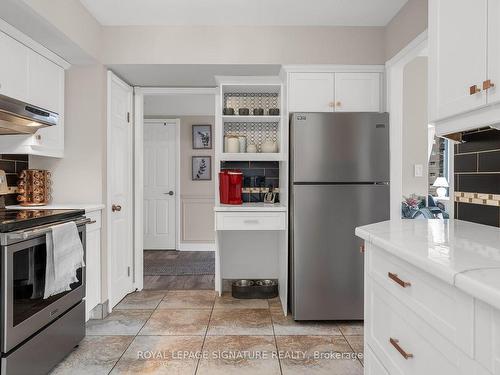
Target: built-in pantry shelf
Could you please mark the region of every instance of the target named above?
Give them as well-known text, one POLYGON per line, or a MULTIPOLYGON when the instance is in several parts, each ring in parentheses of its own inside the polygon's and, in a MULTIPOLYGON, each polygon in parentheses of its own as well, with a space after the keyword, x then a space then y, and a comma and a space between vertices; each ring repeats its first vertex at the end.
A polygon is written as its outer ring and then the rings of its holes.
POLYGON ((284 155, 281 153, 224 153, 220 154, 220 161, 280 161, 284 160, 284 155))
POLYGON ((240 122, 263 123, 275 123, 280 121, 281 120, 281 116, 257 116, 251 115, 247 116, 233 115, 223 115, 222 118, 223 122, 233 122, 235 123, 240 122))

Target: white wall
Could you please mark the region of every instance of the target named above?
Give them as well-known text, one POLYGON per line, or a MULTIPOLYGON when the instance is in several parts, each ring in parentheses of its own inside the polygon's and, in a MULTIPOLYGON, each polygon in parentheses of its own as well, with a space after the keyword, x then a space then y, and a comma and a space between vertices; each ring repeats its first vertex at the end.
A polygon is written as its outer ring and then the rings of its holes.
POLYGON ((144 113, 148 118, 171 116, 174 112, 176 116, 202 116, 209 115, 214 116, 215 112, 214 95, 194 95, 171 95, 167 97, 166 96, 154 95, 145 96, 144 101, 144 113))
POLYGON ((403 74, 403 142, 402 189, 404 197, 412 194, 416 194, 420 196, 427 196, 428 188, 428 131, 427 110, 428 106, 427 85, 427 57, 418 57, 405 66, 403 74), (422 177, 414 177, 414 164, 421 164, 423 167, 422 177))

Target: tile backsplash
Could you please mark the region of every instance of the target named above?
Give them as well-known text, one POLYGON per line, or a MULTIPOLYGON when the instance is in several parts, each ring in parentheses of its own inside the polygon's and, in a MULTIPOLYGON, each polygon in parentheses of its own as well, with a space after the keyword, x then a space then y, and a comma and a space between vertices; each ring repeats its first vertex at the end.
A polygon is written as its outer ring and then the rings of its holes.
MULTIPOLYGON (((7 182, 9 187, 17 187, 18 176, 21 171, 29 168, 28 161, 28 155, 12 154, 0 154, 0 169, 6 171, 7 182)), ((17 204, 17 194, 9 194, 5 196, 5 204, 8 205, 17 204)))
POLYGON ((464 143, 455 145, 454 172, 455 184, 455 218, 492 226, 500 227, 500 130, 487 128, 464 133, 463 137, 464 143))
MULTIPOLYGON (((275 188, 279 188, 279 162, 271 161, 223 161, 221 164, 221 170, 234 169, 242 170, 243 176, 243 191, 242 198, 244 202, 259 202, 263 201, 264 193, 255 192, 251 192, 251 188, 255 191, 261 188, 267 188, 271 187, 275 188)), ((276 201, 280 200, 278 193, 276 201)))

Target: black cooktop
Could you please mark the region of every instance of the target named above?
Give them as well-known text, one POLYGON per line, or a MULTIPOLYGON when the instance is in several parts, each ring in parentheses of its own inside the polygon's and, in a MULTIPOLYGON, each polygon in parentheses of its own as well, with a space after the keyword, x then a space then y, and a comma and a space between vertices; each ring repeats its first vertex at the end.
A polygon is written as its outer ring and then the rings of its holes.
POLYGON ((8 232, 25 229, 37 226, 56 222, 78 217, 84 215, 85 211, 84 210, 70 209, 61 209, 57 210, 49 209, 23 209, 19 210, 9 209, 0 209, 0 233, 8 232))

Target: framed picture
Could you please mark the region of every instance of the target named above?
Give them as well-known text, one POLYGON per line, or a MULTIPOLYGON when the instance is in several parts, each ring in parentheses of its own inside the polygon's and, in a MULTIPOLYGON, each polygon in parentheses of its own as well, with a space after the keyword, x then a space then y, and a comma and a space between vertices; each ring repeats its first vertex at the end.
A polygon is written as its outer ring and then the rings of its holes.
POLYGON ((211 164, 211 156, 192 156, 192 181, 210 180, 212 179, 211 164))
POLYGON ((212 125, 192 125, 192 137, 193 149, 212 149, 212 125))

